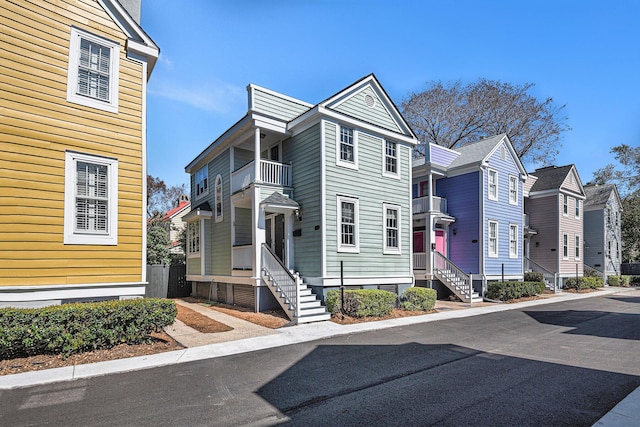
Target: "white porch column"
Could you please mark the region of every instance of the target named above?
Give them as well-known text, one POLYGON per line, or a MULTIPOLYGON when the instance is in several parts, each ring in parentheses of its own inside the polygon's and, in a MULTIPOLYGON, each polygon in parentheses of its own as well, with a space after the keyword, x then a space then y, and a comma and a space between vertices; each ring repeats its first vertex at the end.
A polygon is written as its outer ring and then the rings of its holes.
POLYGON ((293 238, 294 214, 290 213, 284 215, 285 222, 284 226, 286 231, 285 244, 285 265, 291 270, 293 270, 294 263, 293 242, 293 238))
POLYGON ((254 181, 257 183, 261 182, 260 167, 261 136, 260 138, 261 131, 260 128, 256 128, 254 134, 254 181))
POLYGON ((253 231, 252 242, 254 250, 253 275, 255 278, 259 278, 261 274, 261 258, 262 244, 266 242, 265 233, 265 214, 264 210, 260 205, 260 193, 259 188, 253 187, 252 210, 252 217, 253 231))
MULTIPOLYGON (((428 178, 428 222, 429 230, 428 228, 429 241, 427 244, 428 262, 427 271, 429 275, 433 276, 433 269, 434 259, 432 245, 435 241, 435 219, 434 214, 435 210, 433 204, 433 175, 431 171, 429 171, 428 178)), ((427 234, 425 232, 425 237, 427 234)))
POLYGON ((432 174, 433 173, 429 172, 428 177, 428 207, 429 205, 428 211, 430 212, 435 210, 433 204, 433 181, 432 174))

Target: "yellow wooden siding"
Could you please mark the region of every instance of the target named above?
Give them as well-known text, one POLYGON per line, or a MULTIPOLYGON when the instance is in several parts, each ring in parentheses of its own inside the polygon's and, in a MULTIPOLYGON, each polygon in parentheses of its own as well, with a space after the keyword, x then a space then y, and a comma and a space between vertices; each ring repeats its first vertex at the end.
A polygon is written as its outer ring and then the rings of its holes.
POLYGON ((140 281, 142 274, 142 234, 143 214, 142 185, 146 178, 142 166, 142 87, 143 71, 141 63, 126 58, 126 36, 95 0, 24 1, 7 0, 0 4, 0 167, 3 171, 0 180, 0 286, 78 284, 140 281), (89 154, 116 158, 118 162, 118 246, 63 245, 64 213, 65 149, 89 154), (113 113, 67 102, 67 72, 71 26, 73 26, 119 43, 118 113, 113 113))

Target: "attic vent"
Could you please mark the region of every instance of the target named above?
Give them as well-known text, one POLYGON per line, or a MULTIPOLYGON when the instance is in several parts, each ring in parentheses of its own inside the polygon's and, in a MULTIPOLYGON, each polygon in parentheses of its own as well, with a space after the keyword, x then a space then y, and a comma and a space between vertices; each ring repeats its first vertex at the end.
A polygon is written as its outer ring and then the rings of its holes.
POLYGON ((372 95, 368 94, 367 93, 364 97, 364 101, 366 105, 370 108, 373 108, 375 105, 375 99, 372 95))

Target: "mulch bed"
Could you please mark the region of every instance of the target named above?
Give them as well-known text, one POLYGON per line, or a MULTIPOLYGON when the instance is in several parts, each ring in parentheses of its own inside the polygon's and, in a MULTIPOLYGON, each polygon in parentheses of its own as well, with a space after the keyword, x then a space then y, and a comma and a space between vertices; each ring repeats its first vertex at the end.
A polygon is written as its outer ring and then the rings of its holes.
POLYGON ((369 317, 357 318, 344 315, 344 320, 340 314, 332 314, 331 318, 330 320, 335 323, 345 325, 359 323, 376 321, 415 316, 433 313, 437 312, 436 310, 432 310, 427 312, 423 311, 411 311, 398 309, 394 309, 389 315, 381 317, 369 317))

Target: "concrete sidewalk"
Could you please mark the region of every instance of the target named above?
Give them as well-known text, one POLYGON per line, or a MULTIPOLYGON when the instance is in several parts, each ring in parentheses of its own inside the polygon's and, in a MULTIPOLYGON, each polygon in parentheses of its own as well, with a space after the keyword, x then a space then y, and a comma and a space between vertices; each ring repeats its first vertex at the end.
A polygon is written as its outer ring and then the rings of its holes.
MULTIPOLYGON (((177 302, 234 328, 234 330, 215 334, 202 334, 183 324, 176 322, 167 332, 188 348, 180 350, 144 356, 9 375, 0 376, 0 390, 32 386, 144 369, 219 357, 317 340, 336 336, 383 329, 393 327, 480 315, 559 302, 630 292, 635 288, 608 288, 604 290, 585 294, 564 293, 547 296, 541 299, 511 304, 480 303, 471 307, 458 303, 439 301, 437 307, 437 313, 378 321, 367 322, 348 325, 340 325, 329 321, 292 326, 274 330, 256 325, 196 304, 181 301, 177 302)), ((595 424, 600 427, 617 426, 640 425, 640 388, 632 393, 595 424)))

